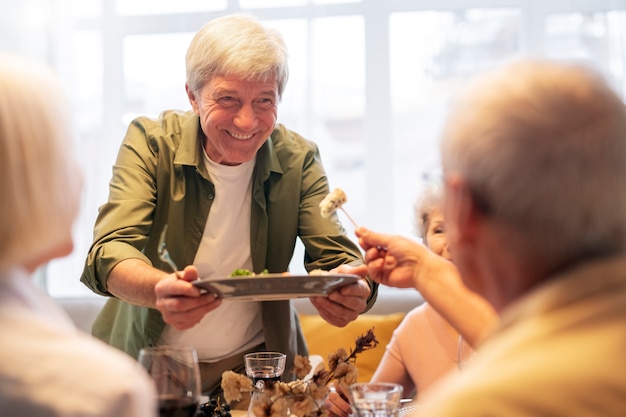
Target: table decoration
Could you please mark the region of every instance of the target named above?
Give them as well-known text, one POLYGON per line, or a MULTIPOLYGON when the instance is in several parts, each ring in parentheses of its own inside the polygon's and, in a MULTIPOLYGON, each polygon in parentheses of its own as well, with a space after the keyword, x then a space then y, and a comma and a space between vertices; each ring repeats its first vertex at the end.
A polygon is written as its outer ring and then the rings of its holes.
POLYGON ((222 381, 221 385, 224 392, 224 400, 226 404, 241 401, 244 395, 252 395, 248 417, 284 417, 288 416, 305 417, 323 417, 329 415, 323 405, 331 383, 340 385, 347 391, 349 386, 357 381, 358 370, 355 364, 358 354, 379 345, 372 328, 355 340, 355 346, 348 352, 343 348, 338 348, 335 353, 329 355, 327 359, 328 370, 325 363, 321 362, 311 374, 312 368, 308 357, 295 355, 293 374, 296 378, 291 382, 273 381, 265 381, 255 386, 252 380, 247 376, 231 371, 227 371, 222 374, 222 381))

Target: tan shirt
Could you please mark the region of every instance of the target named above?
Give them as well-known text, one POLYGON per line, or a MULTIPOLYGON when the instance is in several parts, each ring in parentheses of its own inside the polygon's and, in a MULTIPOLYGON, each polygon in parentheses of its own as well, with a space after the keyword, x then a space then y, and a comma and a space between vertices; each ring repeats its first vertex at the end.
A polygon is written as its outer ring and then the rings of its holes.
POLYGON ((420 415, 431 417, 456 416, 558 417, 585 416, 626 417, 626 258, 608 258, 577 265, 574 269, 553 278, 503 312, 500 325, 478 350, 478 354, 468 368, 456 378, 446 379, 424 399, 426 407, 419 410, 420 415))
POLYGON ((406 387, 403 395, 408 398, 412 396, 415 390, 417 399, 434 383, 450 372, 458 372, 459 353, 466 361, 474 352, 468 344, 462 340, 460 351, 458 334, 428 303, 424 303, 409 312, 395 331, 383 357, 371 380, 378 381, 399 383, 406 387))
POLYGON ((0 345, 0 415, 9 417, 138 417, 156 417, 156 394, 153 382, 132 358, 78 330, 62 308, 56 305, 32 283, 31 278, 23 270, 0 271, 0 330, 3 336, 0 345))

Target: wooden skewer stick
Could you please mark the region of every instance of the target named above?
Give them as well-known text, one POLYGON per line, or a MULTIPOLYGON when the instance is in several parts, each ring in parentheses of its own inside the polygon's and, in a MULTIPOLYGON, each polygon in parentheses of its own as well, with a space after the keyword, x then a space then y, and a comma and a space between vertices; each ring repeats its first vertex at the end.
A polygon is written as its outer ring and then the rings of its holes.
POLYGON ((359 227, 355 221, 354 220, 343 207, 340 207, 340 208, 344 213, 350 221, 354 226, 356 228, 358 228, 359 227))

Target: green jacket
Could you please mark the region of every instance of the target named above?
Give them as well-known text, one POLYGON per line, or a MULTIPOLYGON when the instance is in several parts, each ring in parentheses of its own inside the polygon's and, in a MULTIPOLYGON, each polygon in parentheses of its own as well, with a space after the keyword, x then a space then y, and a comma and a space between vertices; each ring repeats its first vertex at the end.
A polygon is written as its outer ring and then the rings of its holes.
MULTIPOLYGON (((112 268, 123 259, 137 258, 166 271, 172 270, 158 258, 158 241, 163 228, 168 225, 166 244, 172 258, 180 268, 193 263, 214 198, 214 187, 205 168, 202 156, 203 135, 199 126, 199 119, 193 112, 163 112, 158 120, 139 118, 133 121, 121 146, 113 171, 108 202, 100 208, 94 231, 94 242, 89 251, 81 281, 97 294, 111 297, 96 320, 92 329, 95 336, 135 357, 142 347, 156 344, 165 326, 159 311, 130 304, 113 297, 107 290, 107 278, 112 268)), ((330 190, 316 145, 279 124, 257 154, 253 177, 251 221, 251 249, 254 271, 285 272, 288 268, 298 237, 305 247, 304 265, 307 270, 318 269, 328 270, 345 263, 362 263, 360 250, 347 236, 336 215, 329 220, 321 217, 318 204, 330 190)), ((287 352, 289 367, 295 354, 306 355, 307 349, 296 312, 290 301, 268 301, 262 303, 263 324, 267 349, 287 352)), ((377 294, 377 285, 368 279, 372 292, 368 302, 368 309, 373 305, 377 294)))

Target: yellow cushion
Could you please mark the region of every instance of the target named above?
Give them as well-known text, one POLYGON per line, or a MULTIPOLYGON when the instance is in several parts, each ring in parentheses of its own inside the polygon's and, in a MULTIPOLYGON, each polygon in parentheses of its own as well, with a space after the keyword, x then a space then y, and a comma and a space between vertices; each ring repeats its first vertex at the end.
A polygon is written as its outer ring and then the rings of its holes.
POLYGON ((307 342, 310 355, 321 355, 326 365, 328 355, 335 352, 339 348, 343 347, 348 352, 354 348, 356 339, 372 328, 379 343, 375 348, 364 351, 357 356, 356 363, 359 373, 358 382, 368 382, 371 378, 379 363, 391 338, 393 332, 404 317, 405 313, 394 313, 385 315, 364 314, 346 326, 341 328, 331 325, 318 316, 314 315, 300 315, 300 320, 304 336, 307 342))

